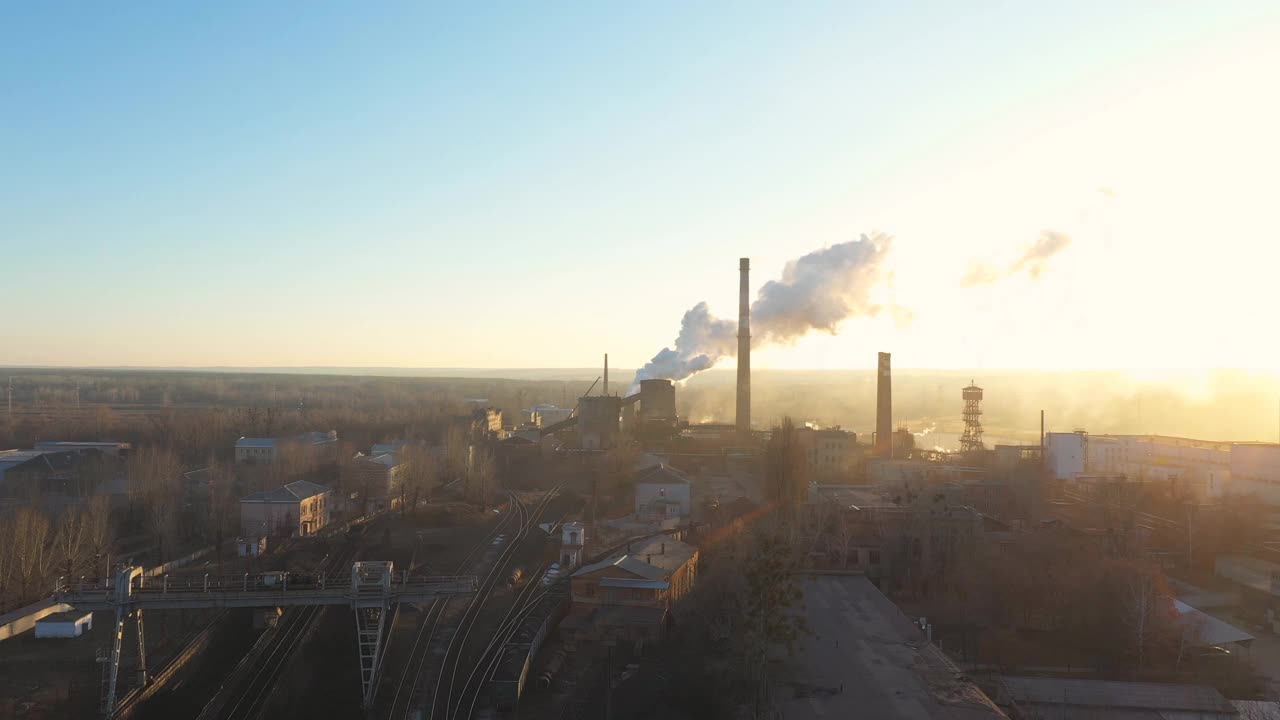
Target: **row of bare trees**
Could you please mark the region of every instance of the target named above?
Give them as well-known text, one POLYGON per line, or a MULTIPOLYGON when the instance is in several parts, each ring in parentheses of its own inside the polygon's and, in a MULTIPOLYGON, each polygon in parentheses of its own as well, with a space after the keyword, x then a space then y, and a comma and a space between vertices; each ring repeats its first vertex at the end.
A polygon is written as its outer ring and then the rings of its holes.
POLYGON ((94 497, 83 505, 71 505, 54 514, 32 507, 20 507, 10 514, 0 517, 0 605, 7 609, 21 605, 47 594, 58 576, 98 575, 113 540, 109 506, 106 497, 94 497))

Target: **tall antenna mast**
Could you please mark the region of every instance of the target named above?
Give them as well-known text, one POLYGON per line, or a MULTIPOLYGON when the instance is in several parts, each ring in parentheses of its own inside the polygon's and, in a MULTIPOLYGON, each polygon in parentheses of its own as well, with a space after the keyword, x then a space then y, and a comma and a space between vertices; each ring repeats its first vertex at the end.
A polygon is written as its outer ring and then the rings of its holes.
POLYGON ((9 376, 7 388, 8 402, 8 414, 11 420, 13 412, 13 401, 12 397, 13 393, 13 377, 9 376))

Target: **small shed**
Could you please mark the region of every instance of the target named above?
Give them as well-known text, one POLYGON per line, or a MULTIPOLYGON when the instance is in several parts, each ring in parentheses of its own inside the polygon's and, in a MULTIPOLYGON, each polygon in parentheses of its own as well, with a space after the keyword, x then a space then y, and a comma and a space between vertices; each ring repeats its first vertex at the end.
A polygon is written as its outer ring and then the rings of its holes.
POLYGON ((92 629, 92 612, 72 611, 50 614, 35 623, 35 638, 61 638, 80 637, 84 632, 92 629))
POLYGON ((237 538, 236 542, 237 546, 237 553, 239 557, 256 557, 266 553, 267 538, 264 536, 250 538, 237 538))

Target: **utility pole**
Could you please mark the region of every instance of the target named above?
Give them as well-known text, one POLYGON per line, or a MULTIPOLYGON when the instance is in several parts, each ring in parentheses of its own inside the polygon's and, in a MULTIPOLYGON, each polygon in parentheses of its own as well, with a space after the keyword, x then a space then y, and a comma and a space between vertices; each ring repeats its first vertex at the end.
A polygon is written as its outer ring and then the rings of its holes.
POLYGON ((12 419, 13 409, 13 400, 12 396, 13 392, 13 379, 11 375, 9 377, 7 388, 8 402, 8 415, 10 419, 12 419))

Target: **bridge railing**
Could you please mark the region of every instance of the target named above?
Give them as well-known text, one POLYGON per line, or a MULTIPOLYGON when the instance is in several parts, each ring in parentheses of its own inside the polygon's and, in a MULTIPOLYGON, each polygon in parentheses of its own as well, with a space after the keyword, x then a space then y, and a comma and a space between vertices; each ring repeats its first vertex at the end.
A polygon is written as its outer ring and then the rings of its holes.
MULTIPOLYGON (((129 594, 136 597, 216 595, 246 597, 251 595, 282 596, 305 593, 337 597, 354 595, 373 596, 381 594, 426 593, 436 590, 443 592, 473 592, 479 583, 475 575, 441 576, 420 576, 400 575, 392 578, 387 588, 365 585, 353 589, 350 574, 335 574, 326 576, 294 575, 288 573, 246 574, 231 576, 166 575, 135 582, 129 594)), ((74 582, 60 581, 55 589, 54 597, 61 600, 80 599, 109 600, 116 596, 115 583, 109 579, 80 578, 74 582)))

